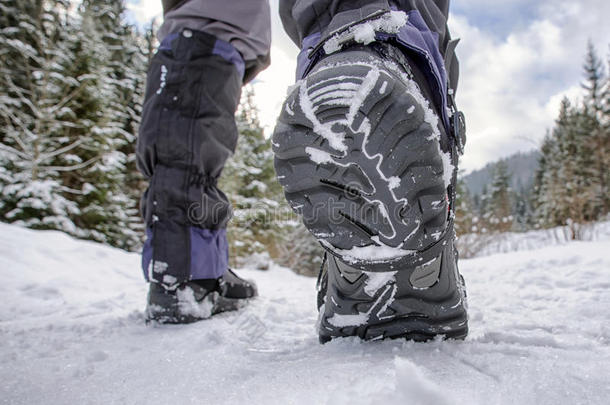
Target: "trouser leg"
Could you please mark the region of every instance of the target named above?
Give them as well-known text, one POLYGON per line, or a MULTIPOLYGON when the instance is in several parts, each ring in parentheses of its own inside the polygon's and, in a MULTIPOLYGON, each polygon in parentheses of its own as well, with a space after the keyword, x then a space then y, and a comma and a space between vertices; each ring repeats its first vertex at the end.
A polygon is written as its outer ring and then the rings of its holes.
POLYGON ((447 26, 449 0, 308 0, 281 0, 280 5, 280 14, 285 31, 297 46, 302 47, 305 38, 315 33, 320 33, 322 39, 331 32, 345 25, 361 20, 373 12, 380 10, 389 10, 393 8, 407 12, 416 11, 420 14, 428 29, 438 36, 437 46, 444 60, 450 87, 455 90, 457 86, 459 71, 459 66, 454 51, 457 41, 452 41, 447 26))
POLYGON ((250 80, 269 64, 270 30, 269 8, 266 0, 254 0, 241 3, 237 9, 230 3, 217 0, 164 0, 165 20, 158 34, 161 45, 150 66, 137 150, 137 166, 150 182, 141 204, 147 228, 147 237, 142 256, 142 264, 146 279, 170 286, 194 279, 208 279, 222 277, 228 266, 228 247, 225 228, 231 214, 230 202, 216 184, 226 161, 235 149, 238 134, 234 116, 239 101, 242 84, 250 80))
POLYGON ((235 149, 237 136, 234 114, 239 101, 242 82, 240 72, 227 56, 219 54, 220 43, 212 35, 185 30, 171 41, 163 44, 153 59, 148 73, 146 94, 137 148, 137 166, 151 182, 141 202, 148 235, 143 254, 143 265, 145 273, 150 280, 170 285, 197 278, 218 278, 227 269, 228 253, 225 229, 231 211, 228 199, 217 186, 217 180, 227 159, 235 149))
POLYGON ((252 0, 242 1, 238 3, 224 0, 201 0, 173 1, 164 1, 164 22, 159 30, 158 35, 160 42, 168 35, 186 28, 193 30, 205 32, 231 44, 241 55, 245 63, 245 83, 254 78, 256 74, 268 66, 270 61, 269 53, 271 40, 270 13, 268 0, 252 0))

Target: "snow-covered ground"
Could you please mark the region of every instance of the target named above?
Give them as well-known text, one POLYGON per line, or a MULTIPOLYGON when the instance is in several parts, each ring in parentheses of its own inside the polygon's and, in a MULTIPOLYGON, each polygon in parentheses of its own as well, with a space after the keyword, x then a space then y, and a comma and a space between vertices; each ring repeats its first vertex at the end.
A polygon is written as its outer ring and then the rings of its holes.
POLYGON ((243 311, 184 326, 145 326, 142 314, 147 289, 141 277, 138 256, 90 242, 77 241, 60 233, 33 231, 0 223, 0 401, 13 404, 149 403, 348 404, 607 404, 610 396, 610 239, 604 238, 594 242, 579 242, 460 261, 469 291, 471 333, 465 342, 416 343, 400 341, 364 342, 349 338, 319 345, 314 327, 316 317, 314 281, 277 266, 266 272, 244 269, 240 273, 257 281, 261 295, 243 311))

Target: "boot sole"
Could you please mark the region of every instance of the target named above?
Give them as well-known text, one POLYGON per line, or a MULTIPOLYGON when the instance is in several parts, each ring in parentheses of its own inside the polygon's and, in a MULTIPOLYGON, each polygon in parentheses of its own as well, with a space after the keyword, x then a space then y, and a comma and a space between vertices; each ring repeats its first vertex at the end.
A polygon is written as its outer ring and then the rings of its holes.
POLYGON ((342 66, 339 76, 335 68, 324 69, 313 73, 292 90, 285 103, 273 136, 276 172, 290 206, 303 217, 304 224, 325 247, 349 259, 351 263, 373 261, 390 261, 413 252, 422 250, 441 239, 447 227, 448 213, 447 187, 451 174, 445 176, 447 159, 440 149, 438 129, 430 123, 436 117, 422 101, 423 97, 414 94, 414 89, 388 69, 364 63, 342 66), (370 247, 385 248, 376 250, 372 259, 370 247))

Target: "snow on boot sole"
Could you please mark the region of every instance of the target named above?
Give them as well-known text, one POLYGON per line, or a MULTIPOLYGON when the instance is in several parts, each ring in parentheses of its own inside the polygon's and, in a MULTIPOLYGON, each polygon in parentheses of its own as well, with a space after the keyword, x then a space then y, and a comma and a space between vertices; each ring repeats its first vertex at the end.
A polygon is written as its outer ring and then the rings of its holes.
MULTIPOLYGON (((437 115, 432 111, 417 84, 390 62, 375 58, 368 49, 342 51, 326 58, 304 79, 292 88, 285 102, 273 136, 276 172, 292 208, 303 216, 303 222, 329 252, 329 261, 367 272, 397 273, 394 296, 368 296, 364 290, 366 276, 348 285, 330 270, 328 297, 337 302, 321 311, 320 338, 357 335, 365 338, 409 336, 432 336, 441 333, 457 337, 464 335, 465 315, 454 324, 442 317, 430 317, 445 302, 464 307, 455 264, 442 266, 442 273, 452 273, 444 287, 449 293, 460 297, 438 299, 433 292, 417 293, 405 277, 422 264, 435 260, 449 263, 447 250, 441 243, 452 249, 452 227, 448 218, 448 189, 453 173, 450 155, 441 151, 437 115), (430 307, 425 311, 401 305, 390 318, 369 317, 360 326, 328 323, 335 313, 362 320, 363 307, 385 304, 397 294, 405 300, 419 300, 430 307), (344 302, 343 288, 358 299, 344 302), (374 327, 385 325, 373 334, 374 327), (336 308, 343 308, 346 312, 336 312, 336 308)), ((388 283, 386 294, 393 290, 388 283)))
POLYGON ((391 260, 425 248, 440 239, 447 227, 447 177, 444 173, 445 158, 440 149, 434 113, 426 106, 420 92, 414 93, 415 82, 405 83, 393 72, 381 65, 363 62, 348 65, 325 67, 312 73, 292 90, 285 103, 273 136, 276 172, 287 199, 293 208, 302 215, 305 225, 327 247, 354 261, 391 260), (369 246, 384 247, 373 251, 369 246))

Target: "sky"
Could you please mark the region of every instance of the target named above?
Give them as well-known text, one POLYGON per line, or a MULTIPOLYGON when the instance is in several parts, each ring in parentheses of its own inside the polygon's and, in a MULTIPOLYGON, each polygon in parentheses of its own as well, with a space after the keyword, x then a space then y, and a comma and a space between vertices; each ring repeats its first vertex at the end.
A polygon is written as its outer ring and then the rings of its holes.
MULTIPOLYGON (((538 147, 547 131, 553 126, 561 99, 566 95, 574 100, 582 99, 582 67, 588 39, 592 41, 603 60, 608 60, 610 40, 610 25, 607 17, 610 13, 610 0, 493 0, 453 0, 448 23, 453 37, 462 39, 456 51, 460 62, 460 80, 456 97, 458 106, 466 115, 468 142, 460 167, 467 172, 482 167, 487 163, 520 151, 527 151, 538 147)), ((272 20, 272 65, 260 74, 253 84, 261 120, 267 134, 271 134, 288 86, 293 85, 298 49, 283 31, 278 13, 278 0, 271 0, 272 20)), ((129 0, 130 18, 142 24, 161 14, 161 0, 129 0)))

